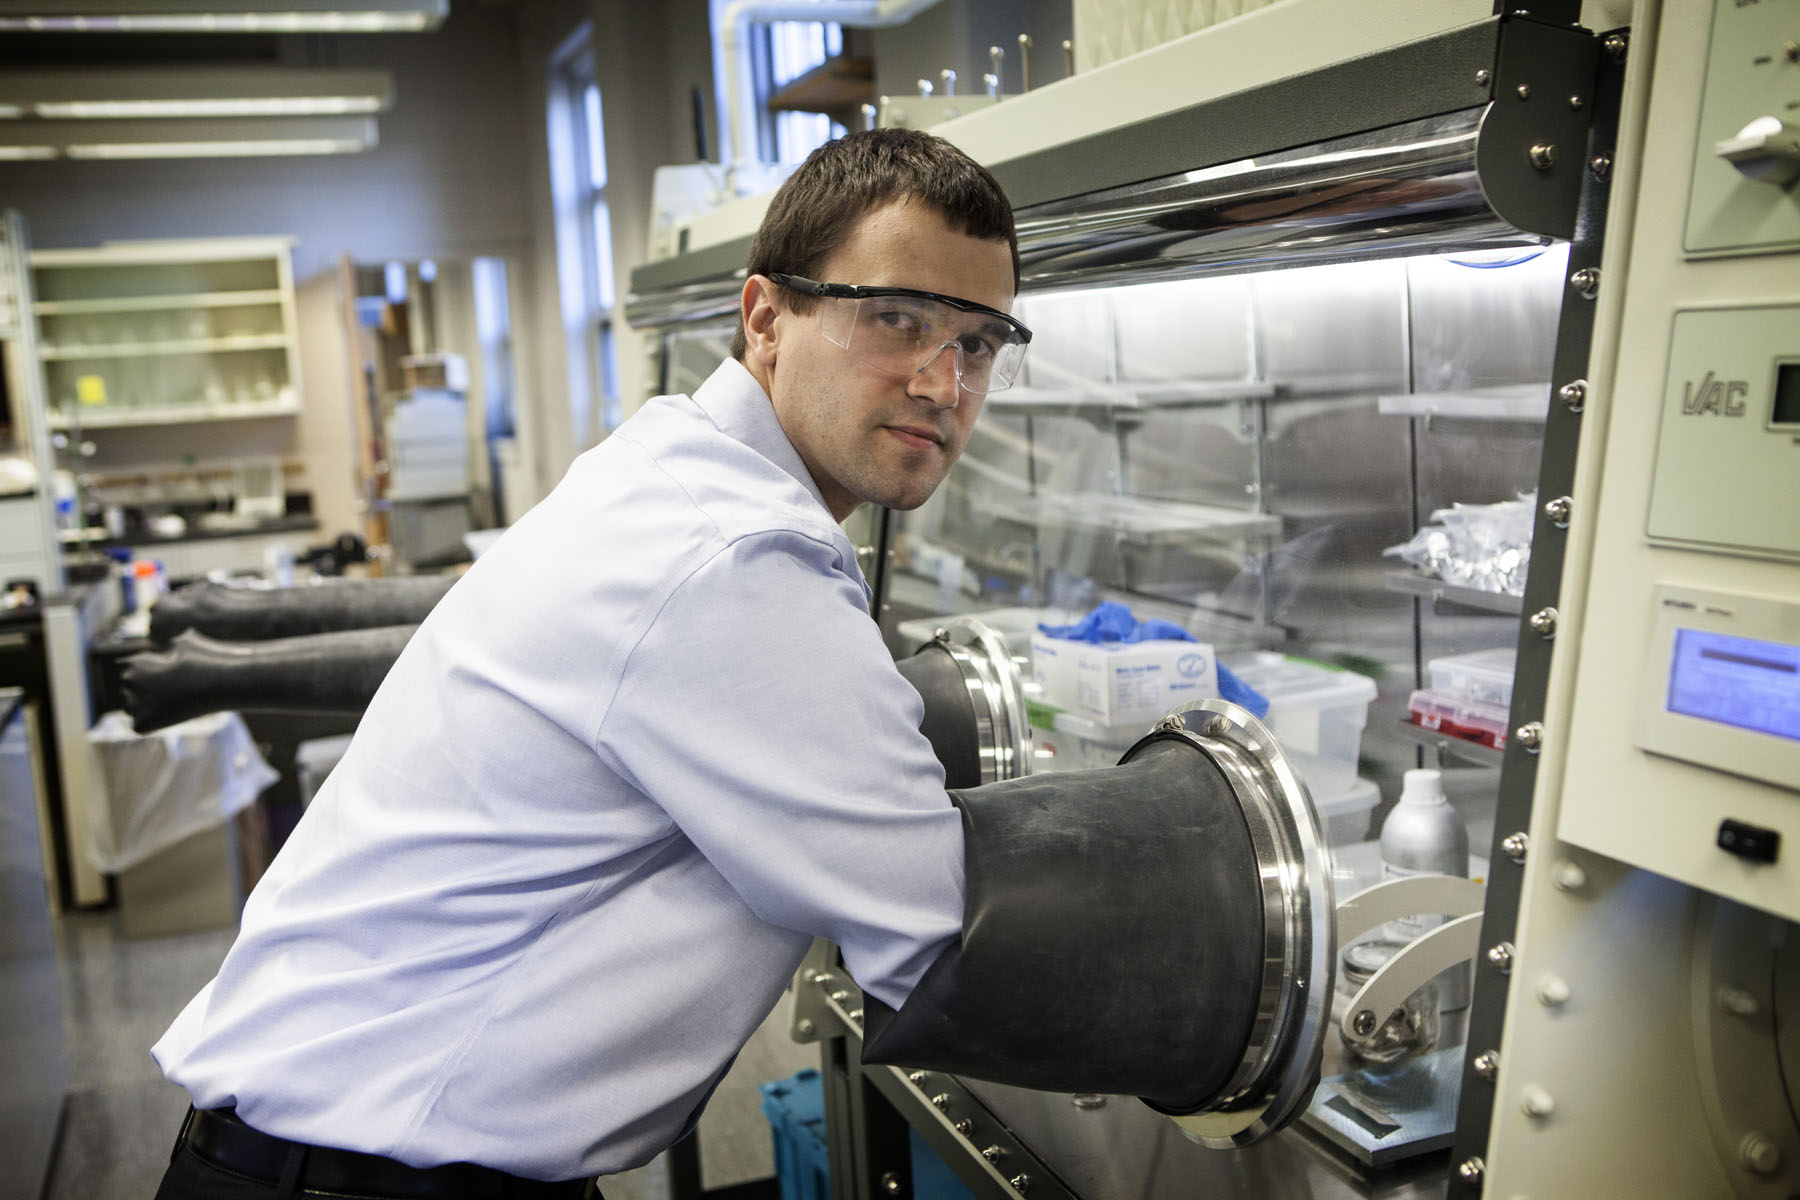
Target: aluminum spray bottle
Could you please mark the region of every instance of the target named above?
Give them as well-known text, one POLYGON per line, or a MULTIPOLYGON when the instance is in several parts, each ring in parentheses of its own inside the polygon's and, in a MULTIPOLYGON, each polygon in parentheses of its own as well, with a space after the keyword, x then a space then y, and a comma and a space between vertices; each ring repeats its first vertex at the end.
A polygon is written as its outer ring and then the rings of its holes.
MULTIPOLYGON (((1446 800, 1440 771, 1433 769, 1416 769, 1405 772, 1402 795, 1382 825, 1380 845, 1383 879, 1430 873, 1467 877, 1469 872, 1469 835, 1462 817, 1446 800)), ((1404 916, 1389 923, 1383 931, 1387 939, 1408 943, 1444 922, 1438 914, 1404 916)), ((1452 968, 1440 982, 1441 1008, 1453 1012, 1466 1006, 1468 997, 1467 967, 1452 968)))

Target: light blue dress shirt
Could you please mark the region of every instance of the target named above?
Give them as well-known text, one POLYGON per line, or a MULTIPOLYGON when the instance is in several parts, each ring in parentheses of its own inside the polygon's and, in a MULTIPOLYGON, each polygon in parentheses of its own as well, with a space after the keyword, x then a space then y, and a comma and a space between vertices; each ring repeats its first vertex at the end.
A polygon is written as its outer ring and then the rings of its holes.
POLYGON ((815 934, 838 942, 855 979, 895 1008, 961 926, 962 828, 920 724, 923 704, 885 652, 854 555, 752 375, 729 359, 693 395, 658 398, 576 463, 552 494, 497 541, 429 615, 377 692, 346 754, 247 903, 240 936, 218 972, 153 1049, 158 1064, 204 1108, 234 1105, 245 1122, 274 1136, 391 1156, 416 1166, 468 1160, 538 1179, 574 1179, 638 1166, 685 1133, 737 1050, 772 1008, 815 934))

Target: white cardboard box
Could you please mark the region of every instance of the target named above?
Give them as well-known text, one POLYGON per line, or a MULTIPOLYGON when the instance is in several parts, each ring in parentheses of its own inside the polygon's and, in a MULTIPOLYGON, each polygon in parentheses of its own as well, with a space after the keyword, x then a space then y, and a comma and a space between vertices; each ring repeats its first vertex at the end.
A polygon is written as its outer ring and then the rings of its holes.
POLYGON ((1098 644, 1065 640, 1038 633, 1032 636, 1033 671, 1044 703, 1103 724, 1151 723, 1185 702, 1218 696, 1217 662, 1210 644, 1169 640, 1098 644))

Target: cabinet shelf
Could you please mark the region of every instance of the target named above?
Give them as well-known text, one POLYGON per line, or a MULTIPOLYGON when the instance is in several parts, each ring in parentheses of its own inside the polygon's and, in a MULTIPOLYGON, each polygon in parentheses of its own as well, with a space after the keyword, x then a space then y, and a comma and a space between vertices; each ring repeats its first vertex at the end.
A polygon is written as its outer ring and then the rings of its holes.
POLYGON ((39 301, 32 307, 39 316, 81 315, 126 312, 177 311, 210 308, 243 307, 281 303, 284 295, 276 289, 154 295, 81 300, 39 301))
POLYGON ((213 338, 115 344, 86 347, 46 346, 40 349, 40 358, 46 362, 98 360, 155 356, 211 354, 215 353, 289 348, 290 340, 287 335, 276 333, 213 338))
POLYGON ((1400 739, 1437 750, 1440 756, 1448 756, 1473 765, 1498 769, 1503 763, 1504 751, 1436 731, 1426 729, 1406 721, 1396 723, 1400 739))
POLYGON ((1019 415, 1073 416, 1093 420, 1099 418, 1115 420, 1146 416, 1159 411, 1211 406, 1241 401, 1275 398, 1278 390, 1274 384, 1258 381, 1228 381, 1206 380, 1127 383, 1084 382, 1072 387, 1016 387, 990 395, 986 401, 986 411, 1019 415))
POLYGON ((1549 403, 1550 384, 1544 382, 1436 392, 1419 392, 1378 396, 1378 410, 1381 414, 1463 421, 1496 422, 1518 424, 1543 424, 1549 403))
POLYGON ((1092 492, 1044 495, 1007 501, 995 506, 996 515, 1041 528, 1056 528, 1109 533, 1128 542, 1149 546, 1205 541, 1212 542, 1238 542, 1279 537, 1282 520, 1271 514, 1237 510, 1213 506, 1092 492))
POLYGON ((111 408, 99 405, 91 412, 83 413, 77 422, 59 410, 50 412, 48 424, 53 430, 66 430, 77 427, 84 429, 200 423, 287 416, 300 412, 298 399, 288 398, 265 402, 231 403, 221 405, 199 404, 111 408))
POLYGON ((1492 592, 1449 583, 1441 579, 1409 571, 1389 571, 1384 574, 1384 584, 1388 589, 1428 598, 1432 601, 1498 615, 1519 616, 1523 611, 1523 598, 1506 593, 1492 592))

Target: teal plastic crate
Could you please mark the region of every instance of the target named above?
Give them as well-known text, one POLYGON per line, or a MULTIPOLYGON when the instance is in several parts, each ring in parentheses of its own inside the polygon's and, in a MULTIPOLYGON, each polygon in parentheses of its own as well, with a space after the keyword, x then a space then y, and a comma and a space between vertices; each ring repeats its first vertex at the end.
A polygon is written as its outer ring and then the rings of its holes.
MULTIPOLYGON (((808 1068, 788 1078, 761 1084, 762 1109, 771 1126, 775 1164, 783 1200, 829 1200, 829 1163, 822 1083, 818 1070, 808 1068)), ((974 1200, 973 1195, 916 1131, 911 1131, 911 1161, 914 1200, 974 1200)))

